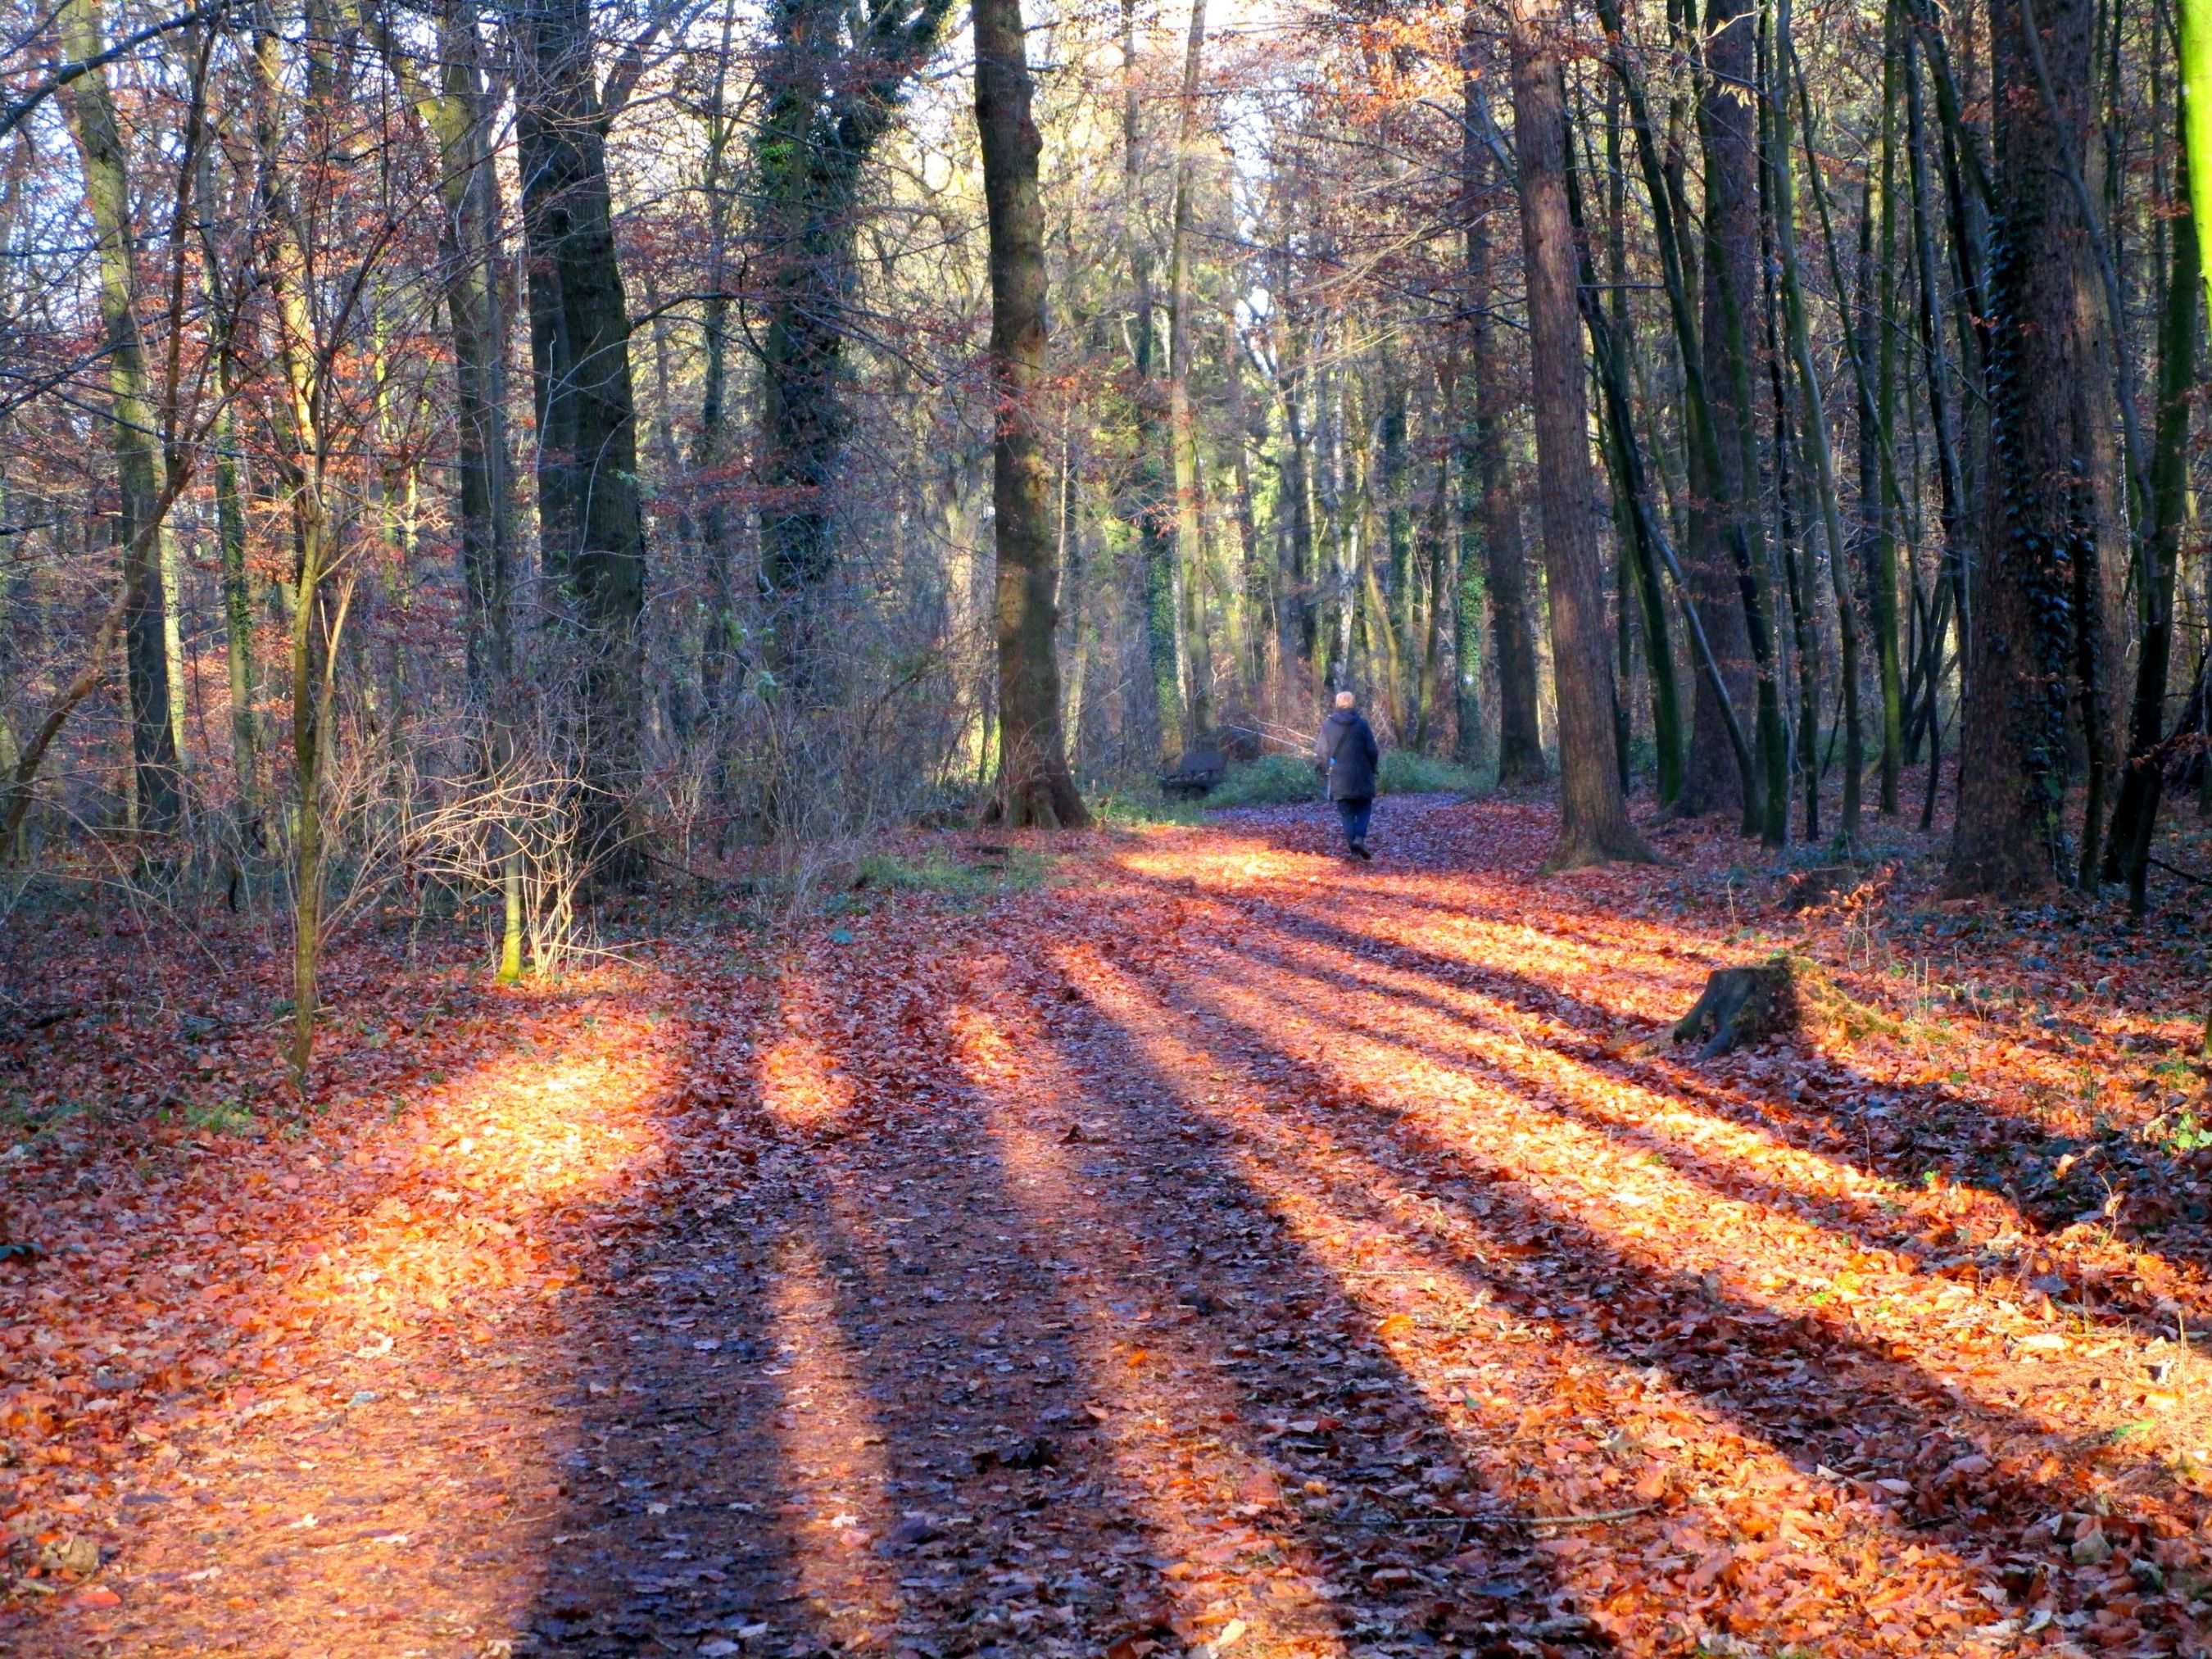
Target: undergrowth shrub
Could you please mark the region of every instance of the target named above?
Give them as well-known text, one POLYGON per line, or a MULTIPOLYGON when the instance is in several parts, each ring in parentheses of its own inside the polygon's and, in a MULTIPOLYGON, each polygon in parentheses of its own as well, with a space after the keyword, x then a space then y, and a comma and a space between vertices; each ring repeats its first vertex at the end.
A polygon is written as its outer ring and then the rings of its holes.
POLYGON ((963 862, 934 851, 915 861, 878 851, 866 854, 857 863, 854 886, 887 891, 927 893, 959 899, 979 898, 996 892, 1025 890, 1037 885, 1049 872, 1050 861, 1048 856, 1018 847, 983 862, 963 862))
POLYGON ((1476 774, 1470 769, 1450 761, 1407 750, 1387 750, 1382 753, 1378 769, 1378 789, 1382 794, 1438 793, 1473 794, 1481 787, 1476 774))
POLYGON ((1310 758, 1301 755, 1277 754, 1265 756, 1254 763, 1232 764, 1225 780, 1205 797, 1205 804, 1209 809, 1285 804, 1317 799, 1322 793, 1318 775, 1310 758))
POLYGON ((1101 786, 1085 798, 1096 822, 1106 825, 1139 826, 1158 824, 1195 826, 1204 822, 1202 808, 1197 802, 1168 798, 1153 781, 1146 781, 1101 786))
MULTIPOLYGON (((1205 797, 1206 806, 1216 809, 1316 801, 1322 798, 1322 782, 1312 761, 1303 755, 1275 754, 1250 763, 1232 765, 1226 781, 1205 797)), ((1377 783, 1380 794, 1439 793, 1474 794, 1480 787, 1477 775, 1468 768, 1413 750, 1394 749, 1383 750, 1378 767, 1377 783)))

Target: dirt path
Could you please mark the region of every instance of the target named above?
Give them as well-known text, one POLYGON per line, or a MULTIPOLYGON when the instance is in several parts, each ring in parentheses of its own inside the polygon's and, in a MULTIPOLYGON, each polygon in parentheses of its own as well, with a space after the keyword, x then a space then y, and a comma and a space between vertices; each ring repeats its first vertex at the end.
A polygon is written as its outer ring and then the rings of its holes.
POLYGON ((387 1331, 231 1405, 221 1437, 164 1445, 114 1490, 125 1548, 99 1583, 0 1633, 26 1654, 1179 1655, 2193 1652, 2201 1501, 2172 1461, 2199 1428, 2152 1316, 2055 1312, 1996 1267, 1996 1246, 2052 1241, 2002 1194, 1884 1174, 1899 1075, 1808 1044, 1701 1066, 1638 1046, 1691 1000, 1710 963, 1741 957, 1662 903, 1663 872, 1534 881, 1549 825, 1534 808, 1387 803, 1374 866, 1338 864, 1311 814, 1250 813, 1209 831, 1097 838, 1046 888, 974 911, 912 902, 820 932, 776 973, 735 970, 718 942, 544 1012, 526 1050, 460 1080, 423 1141, 456 1165, 448 1205, 362 1218, 362 1253, 530 1221, 471 1198, 464 1139, 534 1136, 562 1270, 515 1280, 459 1333, 386 1307, 387 1331))

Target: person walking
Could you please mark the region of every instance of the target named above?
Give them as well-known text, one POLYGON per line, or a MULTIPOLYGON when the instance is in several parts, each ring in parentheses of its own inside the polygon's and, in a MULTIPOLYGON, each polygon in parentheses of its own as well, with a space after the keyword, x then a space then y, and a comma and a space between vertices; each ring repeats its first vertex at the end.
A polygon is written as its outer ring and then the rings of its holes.
POLYGON ((1334 709, 1323 722, 1320 733, 1317 760, 1326 774, 1327 793, 1337 809, 1350 856, 1364 860, 1371 858, 1366 842, 1375 793, 1379 749, 1370 726, 1358 712, 1354 693, 1345 690, 1336 694, 1334 709))

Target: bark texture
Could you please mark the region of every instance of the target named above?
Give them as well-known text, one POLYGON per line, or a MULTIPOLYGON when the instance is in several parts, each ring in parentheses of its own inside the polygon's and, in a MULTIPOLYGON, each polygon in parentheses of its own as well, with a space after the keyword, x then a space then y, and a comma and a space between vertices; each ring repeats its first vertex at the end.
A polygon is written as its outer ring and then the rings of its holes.
MULTIPOLYGON (((118 473, 116 537, 122 555, 125 605, 123 625, 137 823, 157 833, 174 827, 181 812, 182 793, 172 702, 161 539, 161 471, 156 421, 136 308, 136 240, 131 220, 128 161, 105 69, 93 69, 77 78, 63 94, 84 172, 87 207, 98 246, 99 301, 112 403, 109 433, 118 473)), ((102 27, 96 0, 70 0, 58 15, 63 48, 67 58, 82 62, 102 50, 102 27)))
POLYGON ((1032 86, 1025 54, 1020 0, 975 0, 973 14, 976 59, 976 109, 988 207, 993 313, 991 367, 996 410, 994 460, 997 656, 1000 732, 1000 799, 1004 819, 1011 827, 1081 827, 1090 821, 1068 769, 1060 725, 1055 593, 1058 575, 1052 477, 1039 425, 1037 403, 1047 368, 1046 267, 1038 172, 1040 137, 1031 113, 1032 86))
POLYGON ((884 0, 860 15, 842 0, 774 0, 768 9, 771 47, 761 75, 767 113, 758 143, 758 209, 769 319, 763 339, 761 585, 778 607, 770 655, 781 676, 799 685, 820 680, 827 664, 816 633, 822 590, 835 569, 833 494, 842 469, 849 426, 843 366, 864 167, 891 123, 908 81, 938 46, 951 0, 884 0))
POLYGON ((1597 498, 1592 470, 1576 255, 1565 186, 1566 132, 1557 40, 1558 0, 1522 0, 1510 15, 1510 46, 1542 528, 1550 602, 1560 769, 1561 835, 1545 866, 1553 872, 1623 859, 1651 860, 1650 847, 1628 817, 1613 752, 1614 678, 1603 596, 1604 570, 1596 533, 1597 498))
POLYGON ((1746 833, 1764 830, 1769 844, 1779 844, 1786 821, 1787 784, 1759 499, 1760 487, 1752 346, 1755 299, 1759 291, 1757 123, 1742 90, 1756 85, 1755 14, 1740 0, 1711 0, 1705 14, 1705 76, 1698 117, 1705 159, 1705 249, 1700 343, 1711 427, 1709 460, 1692 519, 1692 580, 1702 615, 1735 708, 1741 710, 1755 698, 1759 773, 1745 777, 1717 709, 1711 685, 1701 679, 1694 707, 1690 761, 1677 811, 1686 814, 1739 808, 1746 833))
POLYGON ((516 128, 526 246, 542 557, 568 610, 584 661, 578 725, 590 793, 585 843, 587 855, 610 877, 626 873, 625 823, 642 766, 641 620, 644 599, 646 547, 639 492, 627 301, 616 254, 586 0, 523 0, 517 19, 520 68, 516 128))
POLYGON ((1489 232, 1479 205, 1492 184, 1490 150, 1477 135, 1488 130, 1490 118, 1479 79, 1469 75, 1463 84, 1467 111, 1463 171, 1467 186, 1466 237, 1473 396, 1472 471, 1480 511, 1477 519, 1490 607, 1498 691, 1498 777, 1501 784, 1540 781, 1547 771, 1539 726, 1537 669, 1526 550, 1506 453, 1506 416, 1513 401, 1506 384, 1497 325, 1490 315, 1496 285, 1489 232))
POLYGON ((1959 806, 1948 874, 1959 891, 2026 896, 2053 887, 2066 866, 2063 818, 2067 779, 2067 707, 2075 649, 2077 568, 2097 558, 2094 502, 2083 481, 2093 435, 2086 431, 2085 348, 2075 320, 2081 315, 2084 225, 2066 180, 2071 160, 2083 155, 2091 127, 2089 81, 2094 10, 2091 0, 2043 0, 2031 9, 2021 0, 1991 0, 1997 204, 1989 273, 1993 471, 1966 680, 1964 728, 1974 737, 1961 750, 1959 806), (2057 108, 2053 121, 2039 93, 2035 54, 2039 47, 2057 108))

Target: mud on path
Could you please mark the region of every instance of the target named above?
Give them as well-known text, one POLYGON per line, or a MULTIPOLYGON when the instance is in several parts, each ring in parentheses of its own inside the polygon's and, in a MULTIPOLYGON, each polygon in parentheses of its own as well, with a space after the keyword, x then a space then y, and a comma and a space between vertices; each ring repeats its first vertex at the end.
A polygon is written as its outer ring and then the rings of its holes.
MULTIPOLYGON (((2111 1240, 2057 1237, 1996 1192, 1892 1179, 1863 1109, 1916 1109, 1899 1066, 1809 1038, 1703 1065, 1647 1043, 1716 964, 1754 947, 1659 901, 1666 871, 1535 880, 1550 823, 1534 807, 1386 802, 1374 866, 1341 865, 1313 813, 1250 812, 1205 830, 1088 836, 1044 886, 972 909, 910 900, 817 932, 770 969, 707 940, 544 1006, 516 1046, 448 1084, 407 1144, 444 1160, 441 1200, 358 1209, 343 1249, 402 1262, 475 1229, 530 1241, 538 1264, 471 1299, 450 1270, 301 1330, 288 1364, 190 1435, 152 1436, 80 1514, 114 1553, 91 1586, 19 1602, 0 1647, 27 1654, 1181 1655, 2195 1652, 2203 1502, 2176 1455, 2198 1431, 2193 1401, 2151 1397, 2190 1366, 2143 1307, 2039 1304, 2001 1262, 2089 1260, 2111 1240), (525 1144, 542 1191, 470 1172, 502 1136, 525 1144), (440 1295, 475 1310, 465 1322, 423 1311, 440 1295)), ((2194 1262, 2142 1266, 2202 1324, 2194 1262)))

